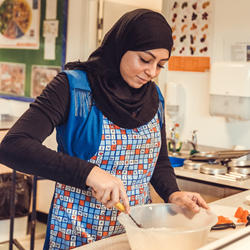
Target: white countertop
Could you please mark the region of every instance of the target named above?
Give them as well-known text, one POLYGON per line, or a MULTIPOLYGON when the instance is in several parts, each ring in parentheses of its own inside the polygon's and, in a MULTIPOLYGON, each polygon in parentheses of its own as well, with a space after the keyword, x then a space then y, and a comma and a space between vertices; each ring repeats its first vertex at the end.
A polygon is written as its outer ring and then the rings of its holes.
POLYGON ((248 179, 240 181, 226 180, 215 177, 217 176, 212 175, 208 175, 200 173, 198 170, 194 170, 184 169, 184 167, 175 167, 174 170, 177 177, 183 177, 191 179, 198 180, 204 182, 214 183, 237 188, 245 190, 249 190, 250 188, 250 179, 248 179))
POLYGON ((211 205, 219 205, 231 207, 237 207, 241 206, 244 209, 250 210, 250 206, 245 198, 245 197, 250 195, 250 190, 246 190, 248 191, 241 192, 237 194, 212 202, 208 204, 211 205))
MULTIPOLYGON (((224 211, 224 216, 228 217, 227 216, 227 211, 237 212, 236 211, 238 207, 240 207, 249 211, 250 213, 250 206, 247 201, 245 197, 250 195, 250 190, 242 192, 241 192, 237 194, 218 200, 214 202, 208 203, 211 208, 220 206, 223 208, 225 208, 224 211)), ((245 224, 241 226, 235 228, 237 229, 233 229, 215 230, 210 231, 209 235, 209 239, 219 239, 228 235, 235 232, 237 230, 241 229, 245 227, 245 224)), ((214 212, 212 208, 211 211, 213 211, 214 212)), ((219 214, 222 215, 223 215, 223 214, 219 214)))

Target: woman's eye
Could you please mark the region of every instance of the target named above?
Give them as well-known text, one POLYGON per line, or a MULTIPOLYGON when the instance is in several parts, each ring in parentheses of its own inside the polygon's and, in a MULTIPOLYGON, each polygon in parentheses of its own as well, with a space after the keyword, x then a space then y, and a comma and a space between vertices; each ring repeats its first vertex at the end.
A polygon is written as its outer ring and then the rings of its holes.
POLYGON ((161 68, 164 68, 164 66, 158 64, 157 66, 161 68))
POLYGON ((144 63, 148 63, 150 62, 145 60, 141 57, 140 58, 144 63))

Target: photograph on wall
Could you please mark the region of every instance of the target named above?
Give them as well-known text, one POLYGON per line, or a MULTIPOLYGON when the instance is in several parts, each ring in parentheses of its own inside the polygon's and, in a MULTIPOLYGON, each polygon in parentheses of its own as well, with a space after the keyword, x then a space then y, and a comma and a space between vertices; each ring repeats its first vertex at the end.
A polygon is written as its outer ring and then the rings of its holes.
POLYGON ((51 66, 45 66, 33 65, 32 68, 31 87, 31 97, 35 98, 35 97, 39 96, 50 81, 52 81, 55 76, 61 71, 61 67, 51 66))
POLYGON ((172 30, 174 45, 171 53, 171 57, 169 63, 169 70, 192 71, 204 71, 210 68, 211 45, 212 41, 211 37, 212 35, 213 11, 213 0, 199 0, 177 1, 171 0, 170 23, 172 30))
POLYGON ((39 49, 39 38, 40 16, 40 0, 0 0, 0 48, 18 48, 39 49))
POLYGON ((15 95, 22 96, 24 95, 25 81, 25 64, 0 62, 0 92, 2 92, 9 95, 15 95))

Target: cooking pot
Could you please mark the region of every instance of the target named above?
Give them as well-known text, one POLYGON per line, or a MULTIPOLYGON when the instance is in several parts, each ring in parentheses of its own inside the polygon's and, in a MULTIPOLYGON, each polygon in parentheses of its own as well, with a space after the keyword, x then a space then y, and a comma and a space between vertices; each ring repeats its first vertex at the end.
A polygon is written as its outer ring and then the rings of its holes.
POLYGON ((118 219, 125 228, 130 246, 132 250, 139 250, 137 249, 150 250, 154 249, 161 250, 171 249, 178 250, 193 250, 197 249, 205 244, 210 230, 217 222, 218 218, 212 211, 201 208, 200 209, 199 213, 195 213, 185 206, 180 206, 168 203, 164 204, 159 204, 139 205, 131 208, 131 214, 136 221, 141 224, 144 228, 138 228, 128 215, 123 213, 119 214, 118 219))

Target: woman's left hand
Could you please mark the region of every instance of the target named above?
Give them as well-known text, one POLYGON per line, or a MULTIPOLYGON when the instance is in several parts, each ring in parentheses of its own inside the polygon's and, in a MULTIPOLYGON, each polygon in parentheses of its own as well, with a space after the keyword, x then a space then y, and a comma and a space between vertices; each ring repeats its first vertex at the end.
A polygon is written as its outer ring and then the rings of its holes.
POLYGON ((199 207, 202 207, 206 209, 210 210, 210 208, 203 198, 198 193, 192 192, 179 191, 171 194, 169 198, 169 202, 178 205, 185 205, 191 209, 193 211, 197 213, 198 211, 199 213, 199 207))

